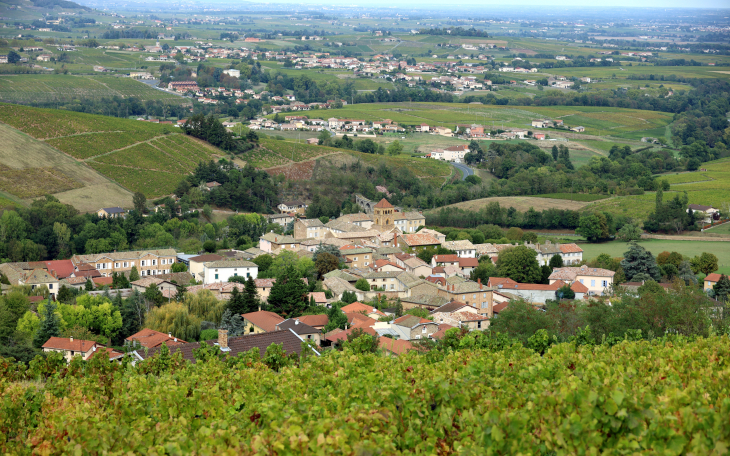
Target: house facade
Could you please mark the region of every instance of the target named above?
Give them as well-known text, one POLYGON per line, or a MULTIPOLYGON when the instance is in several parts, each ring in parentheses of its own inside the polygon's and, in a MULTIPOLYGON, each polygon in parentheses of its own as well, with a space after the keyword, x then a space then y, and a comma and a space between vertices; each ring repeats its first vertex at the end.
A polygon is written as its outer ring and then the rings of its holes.
POLYGON ((94 254, 78 255, 74 255, 71 260, 75 268, 82 264, 86 263, 94 266, 103 277, 110 277, 114 272, 119 273, 128 273, 134 267, 136 267, 141 277, 163 274, 170 274, 172 265, 177 262, 177 252, 173 249, 160 249, 158 250, 141 250, 137 251, 94 254))
POLYGON ((252 262, 244 260, 221 260, 207 263, 204 264, 203 279, 203 284, 209 284, 215 282, 228 282, 229 279, 235 276, 247 278, 256 278, 258 274, 258 266, 252 262))

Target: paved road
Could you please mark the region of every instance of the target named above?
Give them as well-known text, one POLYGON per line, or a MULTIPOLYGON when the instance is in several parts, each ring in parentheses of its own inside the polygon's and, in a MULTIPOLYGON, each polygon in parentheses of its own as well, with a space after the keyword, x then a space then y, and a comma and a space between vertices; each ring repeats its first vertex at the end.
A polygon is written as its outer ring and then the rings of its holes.
POLYGON ((453 166, 462 172, 462 180, 464 180, 469 176, 474 174, 474 171, 466 165, 462 163, 452 163, 453 166))

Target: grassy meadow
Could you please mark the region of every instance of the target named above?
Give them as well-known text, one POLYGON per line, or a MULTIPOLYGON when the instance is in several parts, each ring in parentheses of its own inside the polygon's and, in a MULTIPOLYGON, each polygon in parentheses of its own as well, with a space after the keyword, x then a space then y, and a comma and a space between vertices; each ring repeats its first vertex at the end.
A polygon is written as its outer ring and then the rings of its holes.
MULTIPOLYGON (((699 255, 703 252, 707 252, 712 253, 718 257, 718 264, 720 273, 730 274, 730 243, 717 241, 706 241, 698 240, 686 241, 666 240, 648 239, 640 241, 640 245, 649 251, 655 256, 662 252, 666 251, 670 252, 675 251, 690 258, 699 255)), ((580 246, 583 250, 583 258, 587 260, 594 258, 603 253, 607 253, 613 257, 623 257, 624 253, 628 250, 628 243, 616 241, 601 243, 581 243, 580 246)))

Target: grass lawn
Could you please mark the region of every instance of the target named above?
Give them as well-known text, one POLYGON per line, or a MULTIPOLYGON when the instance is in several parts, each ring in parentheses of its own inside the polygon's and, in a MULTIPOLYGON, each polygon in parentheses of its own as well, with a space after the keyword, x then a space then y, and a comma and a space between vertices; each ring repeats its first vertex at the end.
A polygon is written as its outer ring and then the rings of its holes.
MULTIPOLYGON (((664 251, 676 251, 684 256, 691 257, 699 255, 703 252, 709 252, 715 254, 718 258, 719 272, 723 273, 730 274, 730 243, 713 241, 685 241, 663 240, 650 239, 652 240, 643 240, 639 244, 650 252, 655 256, 664 251)), ((593 244, 589 243, 579 244, 583 251, 583 259, 589 259, 595 258, 602 253, 606 253, 614 257, 623 257, 624 253, 628 250, 628 243, 617 241, 593 244)))
POLYGON ((730 235, 730 223, 726 223, 705 231, 708 233, 717 234, 726 234, 730 235))

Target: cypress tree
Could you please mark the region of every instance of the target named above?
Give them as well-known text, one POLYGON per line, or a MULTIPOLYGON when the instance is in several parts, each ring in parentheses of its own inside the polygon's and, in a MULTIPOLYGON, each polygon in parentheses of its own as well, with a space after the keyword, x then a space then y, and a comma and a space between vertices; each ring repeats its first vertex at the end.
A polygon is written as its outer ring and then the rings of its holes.
POLYGON ((246 311, 241 313, 246 313, 253 312, 257 311, 260 305, 260 302, 254 280, 250 275, 245 284, 243 295, 242 293, 243 306, 246 311))
POLYGON ((33 339, 33 345, 37 348, 41 348, 43 344, 47 342, 52 337, 56 337, 60 336, 60 323, 58 315, 55 314, 56 304, 52 302, 49 295, 48 300, 41 314, 42 318, 40 326, 33 339))

